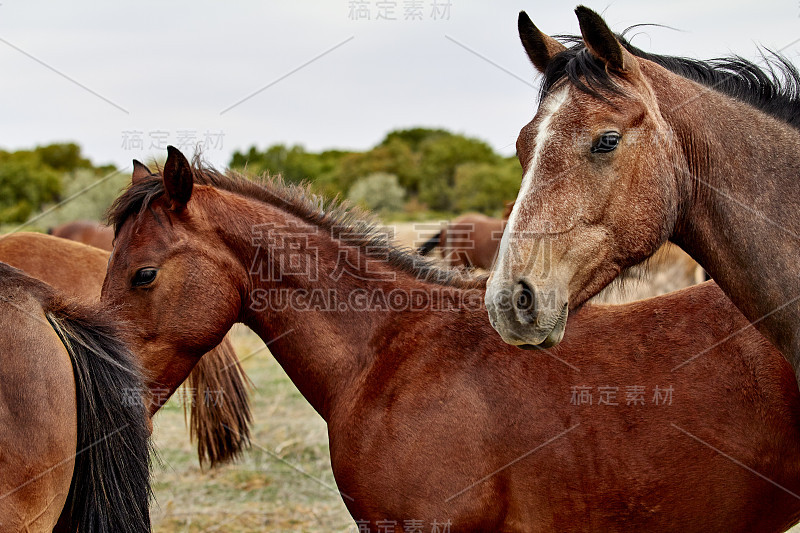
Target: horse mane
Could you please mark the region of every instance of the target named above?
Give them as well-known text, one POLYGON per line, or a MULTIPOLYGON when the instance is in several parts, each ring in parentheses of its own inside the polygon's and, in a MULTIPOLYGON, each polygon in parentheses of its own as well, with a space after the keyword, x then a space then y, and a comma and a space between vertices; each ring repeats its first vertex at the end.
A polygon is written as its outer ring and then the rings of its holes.
MULTIPOLYGON (((634 46, 625 38, 625 34, 633 28, 629 28, 616 36, 624 48, 635 56, 655 63, 678 75, 694 81, 754 107, 800 130, 800 74, 797 69, 786 57, 767 49, 760 49, 765 64, 763 68, 740 56, 702 60, 648 53, 634 46)), ((561 80, 567 79, 580 90, 604 100, 604 93, 620 94, 620 87, 616 79, 606 70, 605 65, 589 52, 580 36, 562 35, 556 37, 567 45, 568 49, 555 56, 547 66, 540 90, 540 100, 549 94, 561 80)))
MULTIPOLYGON (((487 276, 477 276, 469 269, 456 268, 450 269, 441 267, 434 262, 392 242, 390 234, 375 218, 357 207, 336 199, 328 200, 311 192, 308 185, 286 184, 281 177, 264 175, 253 179, 230 169, 223 173, 205 165, 197 154, 192 163, 195 184, 209 186, 262 202, 289 213, 308 223, 327 231, 347 245, 361 248, 367 255, 386 260, 390 265, 408 273, 423 281, 464 289, 481 288, 485 287, 487 276)), ((114 201, 107 214, 107 222, 114 227, 116 237, 122 225, 128 218, 138 216, 164 194, 162 174, 158 172, 147 177, 137 179, 114 201)))

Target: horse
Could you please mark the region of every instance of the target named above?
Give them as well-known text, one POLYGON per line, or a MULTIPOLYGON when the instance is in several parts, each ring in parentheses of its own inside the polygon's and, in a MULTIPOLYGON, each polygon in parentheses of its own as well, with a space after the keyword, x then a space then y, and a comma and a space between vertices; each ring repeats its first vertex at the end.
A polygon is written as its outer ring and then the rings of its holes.
POLYGON ((561 42, 541 32, 523 11, 518 18, 519 33, 524 49, 536 69, 544 74, 539 108, 534 119, 520 130, 516 149, 524 171, 521 189, 504 234, 487 293, 487 307, 491 320, 505 342, 517 345, 553 346, 562 338, 568 315, 622 272, 652 255, 667 239, 681 247, 703 267, 749 320, 784 353, 797 373, 800 366, 800 280, 796 259, 800 256, 800 218, 794 215, 800 199, 797 177, 800 173, 800 73, 782 56, 765 57, 765 70, 739 57, 710 61, 655 55, 638 49, 612 32, 600 15, 582 6, 576 9, 582 37, 561 42))
POLYGON ((56 227, 48 229, 47 233, 54 236, 79 242, 107 251, 111 251, 113 247, 113 229, 109 227, 94 221, 84 220, 80 220, 66 223, 56 227))
MULTIPOLYGON (((226 338, 199 361, 187 378, 187 400, 183 405, 189 412, 190 438, 197 441, 199 463, 212 467, 229 462, 240 456, 249 443, 251 416, 248 394, 248 382, 230 340, 226 338), (218 395, 222 400, 212 402, 218 395)), ((89 302, 98 301, 108 262, 109 252, 70 240, 37 233, 18 232, 0 237, 0 260, 46 283, 65 294, 89 302)), ((150 415, 154 415, 167 398, 169 390, 152 383, 150 415)))
POLYGON ((128 393, 141 390, 141 376, 135 360, 121 339, 119 327, 99 306, 88 306, 63 298, 48 286, 5 264, 0 264, 0 390, 0 530, 34 532, 66 531, 95 532, 149 532, 149 431, 145 409, 140 401, 129 401, 128 393))
POLYGON ((505 220, 477 213, 467 213, 446 224, 439 233, 433 236, 420 246, 417 251, 422 256, 428 255, 432 250, 438 246, 442 248, 442 256, 446 264, 452 267, 461 266, 474 268, 491 269, 505 225, 505 220))
POLYGON ((649 300, 618 306, 586 306, 570 316, 570 328, 559 347, 527 353, 502 342, 488 321, 484 303, 486 278, 437 266, 433 261, 393 246, 387 234, 352 209, 316 198, 305 188, 276 180, 256 182, 231 172, 225 175, 170 148, 161 174, 135 169, 128 189, 114 202, 109 215, 117 236, 100 298, 136 325, 132 343, 145 361, 167 357, 173 360, 158 379, 180 382, 186 369, 236 322, 248 324, 264 341, 299 391, 327 423, 332 470, 341 496, 360 531, 434 531, 447 527, 454 531, 783 531, 800 517, 800 397, 790 365, 711 282, 649 300))

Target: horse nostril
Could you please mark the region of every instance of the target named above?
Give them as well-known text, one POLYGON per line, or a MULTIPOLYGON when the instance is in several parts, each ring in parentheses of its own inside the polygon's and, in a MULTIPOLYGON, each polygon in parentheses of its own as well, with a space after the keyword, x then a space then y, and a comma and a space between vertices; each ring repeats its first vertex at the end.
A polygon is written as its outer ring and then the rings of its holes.
POLYGON ((525 280, 520 280, 517 285, 514 297, 514 303, 518 316, 526 321, 532 321, 535 316, 535 299, 534 292, 530 285, 525 280))

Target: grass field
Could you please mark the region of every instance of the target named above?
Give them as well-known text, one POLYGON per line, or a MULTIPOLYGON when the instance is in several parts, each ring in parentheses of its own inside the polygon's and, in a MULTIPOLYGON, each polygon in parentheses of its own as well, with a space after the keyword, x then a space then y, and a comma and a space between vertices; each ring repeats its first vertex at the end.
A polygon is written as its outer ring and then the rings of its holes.
POLYGON ((154 532, 226 532, 235 533, 272 531, 313 532, 343 532, 353 529, 354 525, 335 487, 330 465, 325 423, 299 393, 258 337, 242 326, 236 326, 233 333, 235 346, 246 370, 253 382, 252 399, 254 422, 252 447, 238 463, 207 471, 200 470, 195 447, 189 441, 182 408, 179 401, 172 401, 160 411, 155 420, 155 440, 161 463, 154 467, 154 491, 157 499, 152 512, 154 532))

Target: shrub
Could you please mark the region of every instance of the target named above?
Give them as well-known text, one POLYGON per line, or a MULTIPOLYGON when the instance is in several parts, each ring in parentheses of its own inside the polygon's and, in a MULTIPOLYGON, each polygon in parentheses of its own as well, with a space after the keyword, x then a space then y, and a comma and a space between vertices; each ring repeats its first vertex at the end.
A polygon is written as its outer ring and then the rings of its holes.
POLYGON ((379 172, 371 174, 356 181, 350 189, 348 196, 349 200, 370 210, 382 213, 389 213, 401 211, 404 205, 405 190, 400 186, 397 175, 379 172))

